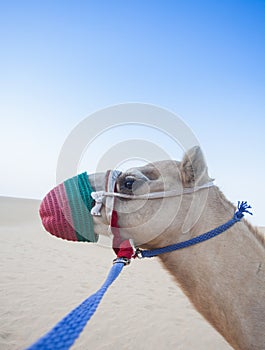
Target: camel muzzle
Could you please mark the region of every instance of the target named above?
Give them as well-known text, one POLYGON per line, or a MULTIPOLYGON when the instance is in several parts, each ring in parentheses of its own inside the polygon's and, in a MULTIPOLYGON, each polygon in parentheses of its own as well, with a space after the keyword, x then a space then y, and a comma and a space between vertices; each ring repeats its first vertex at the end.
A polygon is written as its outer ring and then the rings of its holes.
POLYGON ((98 235, 94 233, 93 219, 90 212, 93 206, 94 201, 90 194, 94 191, 89 181, 87 173, 85 172, 63 182, 50 191, 44 198, 41 203, 39 212, 44 228, 50 233, 60 238, 72 241, 94 242, 98 242, 98 235))

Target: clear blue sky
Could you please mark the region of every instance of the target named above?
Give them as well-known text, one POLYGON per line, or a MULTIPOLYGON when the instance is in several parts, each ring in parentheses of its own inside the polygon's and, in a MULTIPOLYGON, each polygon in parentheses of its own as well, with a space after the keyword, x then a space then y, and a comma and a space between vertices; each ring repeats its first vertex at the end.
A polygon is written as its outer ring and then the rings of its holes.
POLYGON ((248 199, 255 208, 254 224, 265 225, 263 202, 265 195, 265 157, 265 1, 249 0, 197 1, 16 1, 1 2, 0 8, 0 104, 1 126, 1 195, 40 198, 54 185, 57 160, 64 140, 79 122, 93 112, 114 104, 130 102, 144 102, 167 108, 181 117, 193 130, 203 147, 212 175, 230 200, 248 199))

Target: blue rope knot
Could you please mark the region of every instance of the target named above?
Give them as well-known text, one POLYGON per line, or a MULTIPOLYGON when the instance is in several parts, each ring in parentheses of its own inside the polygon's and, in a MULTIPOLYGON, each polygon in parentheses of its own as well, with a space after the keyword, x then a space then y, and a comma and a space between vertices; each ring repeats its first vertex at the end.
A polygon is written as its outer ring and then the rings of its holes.
POLYGON ((236 211, 234 215, 234 219, 237 221, 239 221, 244 217, 244 213, 248 213, 248 214, 252 215, 254 214, 249 211, 246 209, 250 209, 252 207, 245 201, 241 201, 243 202, 238 201, 238 207, 237 205, 238 211, 236 211))

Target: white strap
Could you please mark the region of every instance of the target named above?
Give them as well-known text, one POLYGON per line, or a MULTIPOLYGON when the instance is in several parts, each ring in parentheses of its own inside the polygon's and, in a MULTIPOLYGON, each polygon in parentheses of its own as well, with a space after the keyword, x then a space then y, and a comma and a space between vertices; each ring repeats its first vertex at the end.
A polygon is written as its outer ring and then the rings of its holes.
MULTIPOLYGON (((157 192, 152 192, 147 194, 139 195, 131 195, 113 192, 111 191, 99 191, 91 193, 92 198, 96 201, 96 205, 92 209, 90 214, 100 216, 100 211, 102 203, 104 197, 112 197, 112 198, 116 197, 135 200, 144 200, 171 197, 192 193, 202 189, 207 188, 214 186, 214 182, 209 182, 203 185, 190 188, 185 188, 182 190, 161 191, 157 192)), ((114 177, 117 175, 112 173, 111 179, 115 185, 116 178, 114 177)), ((109 207, 111 210, 111 204, 109 207)), ((108 188, 109 190, 109 185, 108 188)), ((114 190, 114 185, 113 188, 114 190)))
MULTIPOLYGON (((116 181, 117 177, 119 176, 121 172, 116 170, 111 170, 109 173, 109 175, 107 181, 107 189, 108 193, 114 193, 116 181)), ((114 207, 115 196, 106 196, 106 200, 105 207, 107 219, 110 224, 111 221, 112 214, 114 207)))
POLYGON ((91 214, 94 216, 101 216, 101 213, 100 213, 103 202, 104 197, 107 197, 105 205, 106 209, 106 215, 109 222, 110 222, 112 213, 114 206, 114 200, 115 196, 105 196, 105 193, 114 193, 115 185, 117 177, 119 176, 121 172, 117 170, 112 170, 110 171, 109 172, 107 180, 106 178, 107 184, 107 191, 101 191, 93 192, 91 193, 91 197, 95 200, 96 204, 94 206, 91 210, 91 214))

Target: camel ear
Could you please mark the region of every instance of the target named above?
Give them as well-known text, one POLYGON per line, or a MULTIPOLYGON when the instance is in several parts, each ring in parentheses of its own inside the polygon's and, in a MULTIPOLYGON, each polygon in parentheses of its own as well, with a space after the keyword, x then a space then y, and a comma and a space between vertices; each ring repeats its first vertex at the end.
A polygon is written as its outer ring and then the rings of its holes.
POLYGON ((182 179, 184 187, 191 187, 201 185, 206 183, 212 180, 208 175, 206 163, 202 152, 200 146, 195 146, 186 152, 181 163, 181 171, 182 179))

